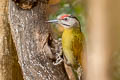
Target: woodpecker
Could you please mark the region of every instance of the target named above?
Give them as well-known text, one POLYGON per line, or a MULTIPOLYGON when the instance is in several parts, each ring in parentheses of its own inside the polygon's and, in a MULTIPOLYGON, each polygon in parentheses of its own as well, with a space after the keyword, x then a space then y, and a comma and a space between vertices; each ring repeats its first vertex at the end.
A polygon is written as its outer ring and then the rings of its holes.
POLYGON ((82 52, 83 48, 84 36, 81 30, 81 26, 79 20, 74 16, 70 14, 62 14, 58 16, 56 20, 50 20, 47 22, 51 23, 55 23, 60 24, 63 28, 64 26, 64 30, 62 34, 62 46, 64 55, 67 61, 67 64, 70 64, 76 71, 80 65, 81 67, 82 65, 82 57, 83 53, 82 52))

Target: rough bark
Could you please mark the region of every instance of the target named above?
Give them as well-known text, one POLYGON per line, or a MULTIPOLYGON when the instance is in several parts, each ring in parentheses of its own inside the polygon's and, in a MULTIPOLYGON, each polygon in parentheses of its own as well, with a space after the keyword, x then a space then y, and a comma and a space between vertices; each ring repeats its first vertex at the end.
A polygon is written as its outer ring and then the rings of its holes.
POLYGON ((10 27, 8 23, 8 0, 0 0, 0 80, 23 80, 21 72, 21 70, 17 61, 18 61, 17 58, 17 56, 14 44, 13 43, 10 31, 10 27))
MULTIPOLYGON (((12 33, 16 48, 18 53, 19 63, 22 69, 24 78, 26 80, 68 80, 68 78, 65 72, 64 66, 62 62, 61 64, 55 66, 54 64, 53 66, 53 61, 52 59, 53 53, 51 50, 51 42, 52 44, 50 26, 45 22, 47 19, 48 15, 47 11, 49 7, 48 4, 47 0, 37 0, 36 5, 37 6, 32 7, 29 9, 25 10, 24 8, 17 6, 14 2, 10 0, 9 5, 9 18, 11 26, 12 33)), ((18 0, 20 1, 22 0, 18 0)), ((30 0, 31 1, 33 0, 30 0)))

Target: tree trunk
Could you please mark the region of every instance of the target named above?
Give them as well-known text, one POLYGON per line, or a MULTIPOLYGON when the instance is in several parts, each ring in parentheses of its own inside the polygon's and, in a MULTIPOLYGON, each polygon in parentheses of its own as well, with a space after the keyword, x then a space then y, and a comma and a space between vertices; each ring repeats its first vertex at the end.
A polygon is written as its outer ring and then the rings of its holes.
POLYGON ((45 21, 47 20, 48 14, 47 12, 49 7, 48 4, 48 0, 25 0, 25 2, 24 4, 24 0, 16 0, 19 2, 14 1, 16 2, 10 0, 9 5, 9 16, 11 27, 12 33, 16 48, 18 53, 19 63, 22 69, 24 78, 26 80, 68 80, 68 78, 65 72, 64 66, 62 62, 61 64, 55 66, 54 64, 53 66, 53 61, 52 59, 54 54, 53 53, 51 50, 51 45, 52 41, 51 36, 51 31, 50 27, 45 21))
POLYGON ((23 80, 21 72, 21 70, 17 61, 17 56, 16 52, 12 39, 10 31, 10 27, 8 23, 8 0, 0 0, 0 80, 23 80))

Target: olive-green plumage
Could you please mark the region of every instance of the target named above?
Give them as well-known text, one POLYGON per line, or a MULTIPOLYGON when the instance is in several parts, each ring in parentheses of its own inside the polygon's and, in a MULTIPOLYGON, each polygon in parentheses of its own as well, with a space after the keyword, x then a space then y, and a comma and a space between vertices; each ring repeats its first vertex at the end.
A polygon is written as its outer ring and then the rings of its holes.
POLYGON ((68 62, 71 66, 72 64, 72 68, 77 69, 79 66, 80 64, 82 67, 82 61, 81 57, 84 57, 81 55, 84 55, 80 52, 82 52, 83 46, 84 37, 81 31, 81 28, 79 20, 74 16, 73 16, 69 14, 62 14, 58 16, 56 20, 50 20, 46 22, 61 24, 60 25, 65 28, 64 29, 62 36, 62 44, 64 55, 67 61, 67 64, 68 62))
POLYGON ((82 71, 81 71, 83 68, 82 61, 83 55, 83 51, 82 53, 83 47, 84 37, 81 31, 81 28, 79 20, 74 16, 73 16, 69 14, 62 14, 58 16, 56 20, 52 20, 46 21, 50 23, 55 23, 60 24, 63 28, 64 26, 64 30, 62 36, 62 45, 64 56, 64 57, 66 60, 64 61, 67 61, 67 64, 71 65, 71 68, 73 72, 76 79, 77 80, 79 80, 81 77, 82 71))
POLYGON ((62 35, 62 45, 64 53, 65 56, 68 62, 69 63, 74 67, 78 68, 77 67, 77 65, 80 64, 81 66, 81 60, 82 62, 81 57, 81 52, 83 48, 83 38, 84 38, 82 33, 80 29, 80 27, 70 27, 72 28, 68 28, 64 29, 64 31, 62 35))

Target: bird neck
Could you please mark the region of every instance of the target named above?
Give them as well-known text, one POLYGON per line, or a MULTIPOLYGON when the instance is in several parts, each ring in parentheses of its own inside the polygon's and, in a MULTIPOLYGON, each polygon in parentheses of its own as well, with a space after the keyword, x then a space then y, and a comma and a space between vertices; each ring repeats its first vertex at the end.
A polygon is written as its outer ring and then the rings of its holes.
POLYGON ((65 28, 64 31, 72 31, 79 32, 77 31, 81 32, 81 28, 79 27, 72 27, 70 28, 65 28))

